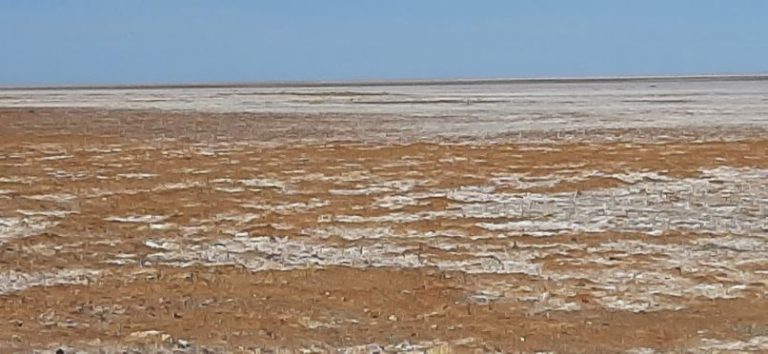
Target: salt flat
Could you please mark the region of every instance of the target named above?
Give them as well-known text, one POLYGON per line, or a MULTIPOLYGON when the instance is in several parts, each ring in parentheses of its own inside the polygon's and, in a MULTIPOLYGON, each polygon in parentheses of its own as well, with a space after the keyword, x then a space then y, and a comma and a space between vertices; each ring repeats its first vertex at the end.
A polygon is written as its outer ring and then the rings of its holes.
POLYGON ((768 209, 767 81, 760 79, 683 79, 356 86, 1 90, 0 95, 0 314, 0 347, 14 350, 153 351, 259 352, 268 349, 342 353, 506 351, 582 352, 767 351, 768 209))
POLYGON ((472 84, 455 83, 451 84, 398 85, 309 87, 231 87, 114 89, 86 89, 0 90, 0 107, 89 107, 107 109, 149 109, 225 113, 330 114, 357 115, 359 120, 365 117, 396 116, 406 121, 409 128, 428 134, 455 135, 482 135, 513 131, 582 129, 700 127, 754 125, 764 125, 768 117, 768 79, 761 77, 733 79, 715 77, 694 79, 678 78, 634 80, 555 82, 507 82, 472 84))

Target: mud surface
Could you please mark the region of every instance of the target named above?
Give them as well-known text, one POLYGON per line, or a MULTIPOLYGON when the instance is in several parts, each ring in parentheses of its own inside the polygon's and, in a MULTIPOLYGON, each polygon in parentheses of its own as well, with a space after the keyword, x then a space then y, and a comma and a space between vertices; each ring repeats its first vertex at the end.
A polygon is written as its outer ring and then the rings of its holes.
POLYGON ((760 124, 619 129, 500 131, 488 136, 431 134, 413 130, 415 119, 376 113, 361 119, 347 113, 233 113, 29 107, 0 109, 0 319, 0 347, 9 352, 36 350, 241 351, 271 349, 360 353, 381 350, 396 352, 534 351, 555 352, 692 352, 768 350, 768 259, 768 145, 760 124))

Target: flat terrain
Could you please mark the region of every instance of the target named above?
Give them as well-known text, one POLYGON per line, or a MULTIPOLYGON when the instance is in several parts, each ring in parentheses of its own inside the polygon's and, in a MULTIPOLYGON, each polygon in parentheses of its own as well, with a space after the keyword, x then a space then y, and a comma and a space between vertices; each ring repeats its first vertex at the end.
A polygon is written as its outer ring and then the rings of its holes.
POLYGON ((258 352, 268 350, 357 353, 385 352, 675 352, 768 351, 768 115, 767 80, 707 80, 344 87, 10 90, 0 92, 0 351, 101 351, 258 352))

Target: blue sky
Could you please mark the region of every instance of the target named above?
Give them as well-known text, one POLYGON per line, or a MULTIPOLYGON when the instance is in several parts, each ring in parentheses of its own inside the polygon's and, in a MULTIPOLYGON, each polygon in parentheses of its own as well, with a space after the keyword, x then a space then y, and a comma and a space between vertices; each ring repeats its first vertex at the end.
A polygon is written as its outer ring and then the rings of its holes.
POLYGON ((0 0, 0 85, 208 82, 279 80, 347 80, 417 78, 465 78, 732 73, 768 73, 768 0, 463 0, 158 0, 0 0))

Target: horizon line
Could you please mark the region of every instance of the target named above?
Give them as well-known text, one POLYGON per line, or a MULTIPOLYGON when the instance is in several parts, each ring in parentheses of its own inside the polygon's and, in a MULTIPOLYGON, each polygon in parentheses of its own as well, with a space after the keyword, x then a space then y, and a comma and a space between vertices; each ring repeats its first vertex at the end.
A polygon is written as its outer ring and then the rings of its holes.
POLYGON ((25 85, 0 85, 0 90, 76 90, 99 89, 172 89, 195 88, 261 88, 300 87, 315 88, 319 87, 390 86, 418 86, 441 85, 484 84, 546 83, 583 83, 614 82, 669 81, 675 80, 690 81, 723 80, 742 80, 746 81, 759 80, 768 80, 768 73, 752 73, 750 74, 693 74, 671 75, 623 75, 591 76, 564 76, 477 78, 389 79, 333 80, 276 80, 254 81, 188 82, 105 84, 76 84, 42 85, 35 84, 25 85))

